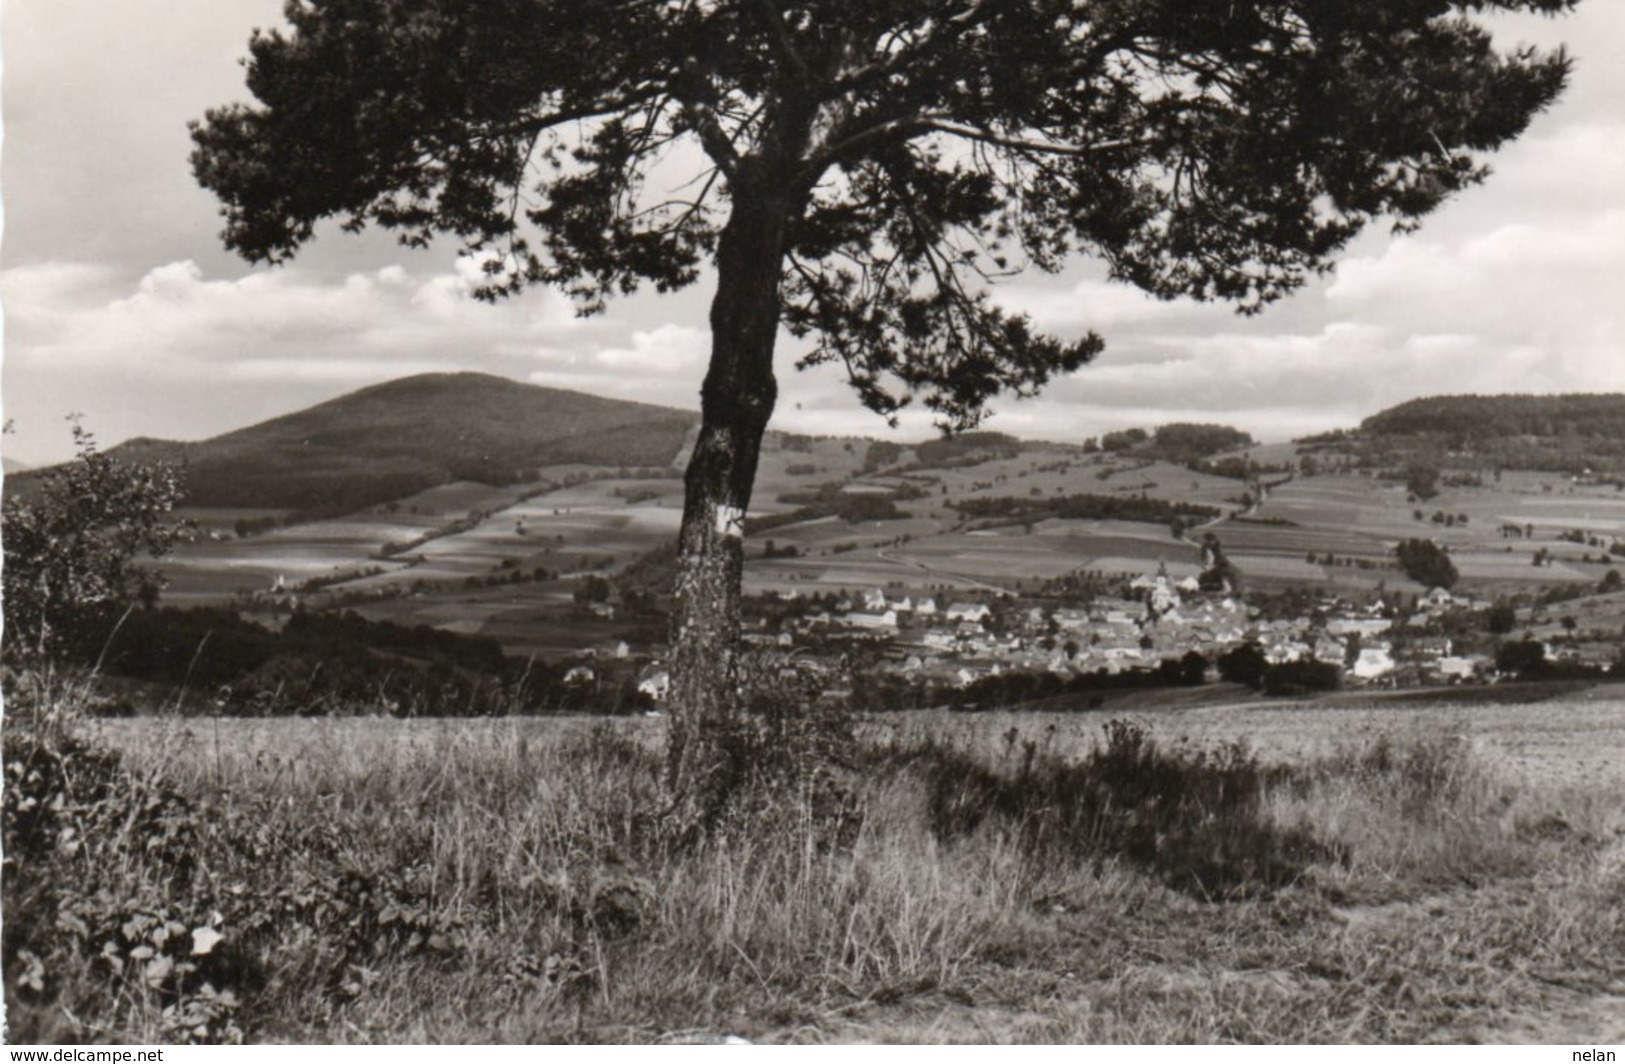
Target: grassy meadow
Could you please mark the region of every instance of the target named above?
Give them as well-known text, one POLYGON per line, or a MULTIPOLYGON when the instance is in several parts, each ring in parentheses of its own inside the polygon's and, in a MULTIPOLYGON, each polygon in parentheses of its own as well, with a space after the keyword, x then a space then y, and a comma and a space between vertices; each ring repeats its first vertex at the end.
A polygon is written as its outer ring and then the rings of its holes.
POLYGON ((770 712, 739 736, 739 775, 729 801, 697 832, 676 820, 659 782, 664 720, 82 719, 96 692, 82 680, 13 675, 6 694, 5 927, 7 1019, 11 1041, 717 1041, 730 1036, 766 1041, 1603 1042, 1625 1038, 1625 702, 1607 692, 1524 704, 1118 706, 1115 714, 918 714, 853 719, 770 712))

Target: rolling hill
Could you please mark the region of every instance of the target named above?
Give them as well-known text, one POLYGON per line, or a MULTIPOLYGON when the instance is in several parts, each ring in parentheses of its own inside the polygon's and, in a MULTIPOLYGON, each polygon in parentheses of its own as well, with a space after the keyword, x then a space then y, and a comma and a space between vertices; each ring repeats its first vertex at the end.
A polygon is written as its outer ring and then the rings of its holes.
POLYGON ((356 391, 310 408, 203 441, 186 443, 145 438, 128 441, 110 452, 127 461, 184 461, 188 470, 188 505, 203 507, 247 507, 340 513, 384 502, 459 479, 502 485, 532 478, 539 466, 575 463, 604 467, 669 467, 698 419, 694 413, 526 384, 493 375, 467 372, 412 376, 356 391))

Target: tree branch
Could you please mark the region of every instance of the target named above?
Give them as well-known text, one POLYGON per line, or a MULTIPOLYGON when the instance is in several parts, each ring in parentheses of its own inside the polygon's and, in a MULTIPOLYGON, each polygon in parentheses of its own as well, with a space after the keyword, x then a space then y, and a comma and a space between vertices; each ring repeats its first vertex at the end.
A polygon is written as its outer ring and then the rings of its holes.
POLYGON ((960 11, 937 22, 935 28, 913 44, 879 57, 873 62, 848 73, 834 84, 834 92, 840 94, 861 89, 901 68, 916 64, 924 57, 946 46, 948 42, 980 22, 982 17, 998 6, 989 0, 973 0, 960 11))
POLYGON ((797 82, 803 86, 809 85, 812 80, 810 67, 794 42, 789 29, 775 0, 756 0, 754 6, 762 15, 772 35, 775 51, 790 67, 797 82))
POLYGON ((918 125, 922 129, 946 133, 1001 148, 1044 155, 1087 157, 1104 152, 1139 146, 1147 142, 1136 139, 1121 139, 1088 144, 1073 144, 1000 134, 985 128, 943 118, 927 118, 918 125))
POLYGON ((925 113, 881 121, 856 131, 824 150, 808 162, 804 172, 811 175, 820 174, 831 165, 877 143, 906 140, 925 132, 941 132, 1003 149, 1041 155, 1081 157, 1145 145, 1146 141, 1134 139, 1120 139, 1089 144, 1072 144, 1001 134, 985 128, 957 121, 942 113, 925 113))

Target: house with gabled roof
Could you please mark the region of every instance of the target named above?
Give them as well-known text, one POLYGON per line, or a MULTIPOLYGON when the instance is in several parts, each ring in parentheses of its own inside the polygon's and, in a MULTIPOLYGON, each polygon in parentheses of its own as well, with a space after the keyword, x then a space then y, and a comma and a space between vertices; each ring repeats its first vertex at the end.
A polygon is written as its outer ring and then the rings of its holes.
POLYGON ((1358 657, 1349 670, 1354 676, 1362 680, 1374 680, 1394 672, 1398 666, 1392 655, 1391 650, 1385 643, 1374 646, 1361 647, 1358 657))
POLYGON ((987 619, 991 614, 991 608, 984 603, 957 602, 949 606, 946 612, 947 619, 953 621, 966 621, 979 623, 987 619))

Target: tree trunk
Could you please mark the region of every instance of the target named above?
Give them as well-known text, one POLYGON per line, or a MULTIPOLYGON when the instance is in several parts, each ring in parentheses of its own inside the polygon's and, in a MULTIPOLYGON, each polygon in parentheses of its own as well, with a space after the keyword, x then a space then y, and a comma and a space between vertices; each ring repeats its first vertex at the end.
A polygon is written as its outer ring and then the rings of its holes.
POLYGON ((718 743, 739 709, 737 683, 740 599, 744 557, 743 526, 757 469, 761 441, 776 401, 773 355, 780 314, 778 291, 788 208, 783 196, 751 192, 748 185, 735 185, 733 211, 720 236, 717 253, 718 287, 710 312, 713 351, 702 391, 702 425, 686 474, 686 500, 680 535, 671 632, 671 726, 667 758, 667 784, 678 798, 702 799, 721 753, 718 743))

